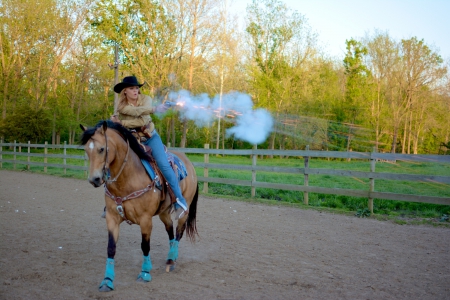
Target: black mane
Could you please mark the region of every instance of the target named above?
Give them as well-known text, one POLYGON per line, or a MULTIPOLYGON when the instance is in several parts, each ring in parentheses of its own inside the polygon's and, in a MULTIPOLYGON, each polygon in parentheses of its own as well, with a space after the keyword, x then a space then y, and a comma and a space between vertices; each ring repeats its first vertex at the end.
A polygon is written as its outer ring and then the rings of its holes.
POLYGON ((100 120, 95 127, 91 127, 84 131, 80 139, 80 144, 85 145, 94 134, 99 127, 103 126, 103 123, 106 122, 108 128, 112 129, 117 131, 125 141, 129 141, 130 148, 137 154, 139 158, 148 160, 149 158, 148 154, 145 152, 136 139, 129 130, 120 124, 119 123, 115 123, 110 120, 100 120))

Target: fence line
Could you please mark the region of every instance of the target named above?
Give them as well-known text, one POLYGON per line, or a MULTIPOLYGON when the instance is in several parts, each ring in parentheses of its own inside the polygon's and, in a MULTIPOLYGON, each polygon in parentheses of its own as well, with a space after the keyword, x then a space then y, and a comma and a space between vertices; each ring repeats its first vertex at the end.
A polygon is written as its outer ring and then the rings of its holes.
MULTIPOLYGON (((194 162, 194 166, 203 168, 203 176, 198 176, 199 181, 204 183, 203 192, 208 193, 208 182, 251 187, 251 197, 255 197, 257 188, 268 188, 303 192, 305 205, 308 205, 309 193, 333 194, 368 198, 368 208, 373 212, 373 198, 450 205, 450 197, 444 197, 417 195, 382 192, 375 192, 375 179, 432 182, 450 184, 450 176, 424 175, 388 173, 375 173, 377 161, 395 161, 400 160, 422 162, 450 163, 450 155, 413 155, 371 152, 355 152, 321 151, 309 150, 309 146, 304 150, 269 150, 253 148, 248 150, 210 149, 206 143, 204 148, 177 148, 169 147, 169 149, 188 154, 204 154, 204 163, 194 162), (359 190, 336 188, 328 188, 309 185, 309 175, 324 175, 369 178, 369 190, 359 190), (350 159, 361 159, 370 161, 370 172, 328 169, 315 169, 309 167, 309 159, 312 157, 350 159), (272 183, 257 181, 256 176, 258 171, 281 173, 292 173, 304 176, 304 185, 272 183), (258 156, 285 156, 304 157, 304 167, 279 167, 257 166, 258 156), (252 165, 213 164, 209 162, 209 155, 227 155, 250 156, 252 160, 252 165), (228 169, 252 172, 252 180, 247 180, 209 177, 209 169, 228 169)), ((3 168, 3 163, 12 163, 15 170, 17 164, 26 164, 29 171, 31 165, 44 167, 44 172, 47 172, 47 167, 63 168, 65 175, 67 169, 83 170, 87 174, 87 155, 67 155, 67 149, 75 149, 84 151, 83 147, 76 145, 56 145, 23 143, 4 143, 0 139, 0 168, 3 168), (83 165, 73 165, 67 164, 67 159, 78 159, 84 161, 83 165), (59 158, 64 160, 62 164, 48 163, 48 158, 59 158), (63 149, 63 154, 48 154, 48 148, 57 149, 63 149), (30 153, 30 148, 44 148, 44 153, 30 153), (30 157, 43 158, 44 162, 36 162, 30 161, 30 157), (4 151, 3 147, 9 147, 14 151, 4 151), (21 160, 16 158, 27 156, 27 160, 21 160), (11 159, 4 159, 5 155, 14 157, 11 159), (22 152, 22 147, 26 147, 28 152, 22 152)))

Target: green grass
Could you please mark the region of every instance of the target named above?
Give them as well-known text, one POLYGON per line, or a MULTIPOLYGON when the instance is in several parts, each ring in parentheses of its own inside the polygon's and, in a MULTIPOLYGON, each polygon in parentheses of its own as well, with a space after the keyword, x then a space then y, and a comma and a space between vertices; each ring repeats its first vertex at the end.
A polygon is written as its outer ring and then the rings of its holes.
MULTIPOLYGON (((399 201, 379 199, 374 199, 374 213, 391 217, 402 217, 406 216, 426 218, 440 218, 444 215, 449 215, 450 206, 433 204, 399 201)), ((427 182, 414 182, 387 180, 377 180, 375 184, 375 191, 419 195, 450 197, 450 186, 446 184, 427 182)), ((448 176, 450 172, 450 165, 432 163, 400 162, 394 163, 376 163, 376 172, 448 176)), ((309 193, 309 206, 319 208, 331 208, 356 213, 367 208, 367 198, 323 194, 309 193)), ((315 186, 333 188, 369 190, 369 179, 326 175, 309 175, 309 186, 315 186)), ((350 162, 342 160, 310 159, 310 168, 317 168, 360 171, 370 171, 370 165, 369 161, 358 161, 354 160, 350 162)), ((260 199, 271 200, 278 202, 297 204, 303 203, 303 192, 256 188, 256 197, 260 199)), ((243 198, 248 198, 251 192, 251 187, 234 186, 224 184, 208 183, 208 192, 213 195, 233 195, 243 198)), ((265 172, 257 172, 257 181, 276 183, 297 184, 302 185, 304 180, 303 176, 298 174, 276 174, 265 172)), ((284 159, 275 158, 271 159, 258 159, 257 165, 262 166, 297 167, 304 167, 303 159, 284 159)), ((242 180, 251 180, 251 171, 222 170, 209 169, 209 177, 231 178, 242 180)), ((247 157, 218 157, 210 155, 209 159, 210 163, 251 165, 251 159, 247 157)), ((203 162, 203 156, 195 155, 189 157, 194 162, 203 162)), ((197 174, 203 176, 203 168, 197 168, 197 174)))
MULTIPOLYGON (((407 217, 418 218, 443 219, 442 223, 450 224, 450 222, 442 216, 450 216, 450 206, 433 204, 378 199, 374 199, 374 214, 388 218, 400 218, 407 217)), ((427 182, 413 182, 376 179, 375 184, 375 191, 419 195, 450 197, 450 186, 446 184, 427 182)), ((319 209, 327 208, 357 214, 363 212, 367 207, 368 198, 313 193, 309 193, 309 207, 319 209)), ((450 169, 450 164, 424 163, 398 161, 397 163, 376 163, 376 172, 382 172, 448 176, 450 169)), ((340 176, 320 175, 309 175, 309 185, 322 187, 364 190, 369 190, 369 179, 340 176)), ((256 188, 256 200, 279 204, 296 205, 302 206, 303 200, 303 192, 261 188, 256 188)), ((353 160, 349 162, 345 160, 310 159, 310 168, 317 168, 360 171, 370 171, 370 165, 368 161, 353 160)), ((242 199, 249 199, 251 194, 251 187, 212 183, 208 183, 208 194, 212 195, 236 197, 242 199)), ((305 176, 299 174, 258 172, 256 180, 261 182, 280 183, 303 185, 305 176)), ((257 166, 297 167, 304 168, 304 162, 302 158, 279 159, 281 158, 262 159, 258 158, 257 166)), ((251 171, 243 171, 224 169, 209 169, 209 177, 226 178, 242 180, 251 180, 251 171)), ((247 156, 221 156, 209 155, 209 163, 241 165, 251 165, 251 158, 247 156)), ((47 174, 58 176, 86 179, 85 171, 67 169, 65 175, 63 169, 47 167, 47 174)), ((189 158, 194 162, 204 162, 203 155, 189 154, 189 158)), ((84 161, 76 159, 67 159, 67 165, 83 165, 84 161)), ((85 150, 68 149, 66 154, 83 155, 85 150)), ((44 173, 44 167, 30 166, 30 172, 44 173)), ((48 158, 48 163, 62 164, 64 159, 56 158, 48 158)), ((48 154, 63 154, 63 149, 48 150, 48 154)), ((27 170, 27 165, 16 164, 16 170, 27 170)), ((12 169, 13 165, 9 163, 3 163, 3 169, 12 169)), ((203 176, 203 168, 196 168, 197 175, 203 176)), ((31 157, 31 161, 43 162, 43 158, 31 157)), ((43 153, 43 149, 32 149, 31 153, 43 153)), ((3 159, 12 159, 13 155, 3 155, 3 159)), ((17 156, 16 159, 27 161, 26 157, 17 156)), ((204 183, 200 183, 201 191, 204 183)), ((21 150, 26 153, 26 148, 21 150)))

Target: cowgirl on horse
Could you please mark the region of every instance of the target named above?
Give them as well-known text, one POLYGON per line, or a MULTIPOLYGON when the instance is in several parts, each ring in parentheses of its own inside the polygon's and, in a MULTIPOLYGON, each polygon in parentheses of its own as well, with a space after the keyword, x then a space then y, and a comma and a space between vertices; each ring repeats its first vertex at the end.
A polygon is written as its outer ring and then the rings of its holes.
POLYGON ((166 153, 161 139, 156 130, 150 114, 155 113, 163 113, 170 108, 170 104, 161 104, 155 107, 151 98, 147 95, 141 94, 140 89, 144 84, 139 83, 135 76, 127 76, 119 83, 114 86, 114 91, 119 94, 119 100, 117 108, 118 115, 111 116, 111 121, 119 123, 128 129, 136 131, 141 137, 141 143, 151 148, 151 153, 163 175, 176 197, 175 209, 176 215, 175 219, 182 218, 184 214, 188 213, 188 206, 180 190, 176 176, 167 159, 166 153))
POLYGON ((114 90, 120 94, 120 101, 118 107, 119 116, 111 117, 112 121, 101 121, 94 127, 90 128, 80 125, 83 131, 81 141, 89 160, 89 170, 88 181, 95 187, 105 186, 105 215, 108 234, 107 258, 104 278, 99 287, 99 291, 114 291, 116 246, 118 241, 120 224, 125 221, 129 224, 137 224, 141 230, 143 261, 137 280, 143 282, 151 281, 150 239, 153 225, 153 217, 157 215, 164 224, 169 240, 169 250, 166 262, 166 272, 174 269, 178 256, 178 245, 185 231, 189 239, 194 240, 197 233, 196 218, 198 195, 198 182, 194 166, 183 153, 165 153, 162 143, 149 114, 156 112, 165 112, 170 106, 163 104, 153 107, 152 99, 139 93, 141 85, 134 76, 129 76, 115 86, 114 90), (143 163, 155 160, 168 184, 157 185, 161 182, 150 176, 143 163), (175 231, 171 215, 174 205, 176 207, 177 226, 175 231), (178 175, 176 176, 168 161, 168 157, 175 162, 178 175), (171 187, 176 197, 175 203, 168 190, 167 185, 171 187), (153 158, 141 146, 151 147, 153 158), (138 134, 139 142, 129 129, 135 130, 138 134))

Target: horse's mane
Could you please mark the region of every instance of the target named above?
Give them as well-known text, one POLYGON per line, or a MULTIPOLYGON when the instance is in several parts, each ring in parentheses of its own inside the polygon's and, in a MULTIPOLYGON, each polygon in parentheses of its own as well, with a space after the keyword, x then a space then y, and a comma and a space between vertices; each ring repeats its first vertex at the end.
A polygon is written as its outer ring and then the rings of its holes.
POLYGON ((103 121, 105 120, 100 120, 96 126, 86 129, 83 133, 80 139, 81 145, 85 145, 94 134, 99 127, 103 126, 103 123, 106 122, 108 128, 112 129, 118 132, 121 137, 126 141, 128 141, 131 149, 137 154, 139 158, 147 160, 150 159, 148 155, 140 145, 136 139, 129 130, 120 124, 119 123, 115 123, 109 120, 103 121))

